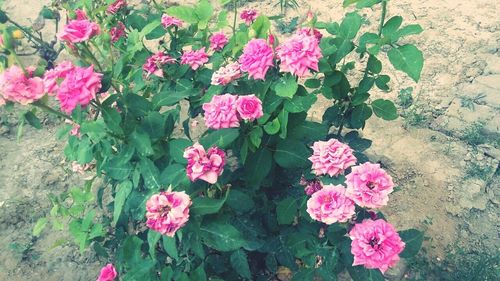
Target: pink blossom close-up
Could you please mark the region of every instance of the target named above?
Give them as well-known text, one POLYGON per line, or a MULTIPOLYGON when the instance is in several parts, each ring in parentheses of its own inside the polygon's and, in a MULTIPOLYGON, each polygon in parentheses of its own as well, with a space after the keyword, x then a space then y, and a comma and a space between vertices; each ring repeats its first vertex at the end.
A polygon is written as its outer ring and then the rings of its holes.
POLYGON ((313 155, 308 158, 312 163, 312 170, 317 176, 322 175, 328 175, 332 177, 343 174, 346 169, 356 164, 357 160, 353 153, 353 150, 347 145, 335 139, 331 139, 327 141, 318 141, 313 144, 313 155))
POLYGON ((205 51, 205 47, 202 48, 198 50, 193 50, 184 52, 181 57, 181 64, 185 64, 190 65, 191 69, 196 70, 203 65, 209 61, 208 56, 206 52, 205 51))
POLYGON ((43 97, 45 93, 43 80, 39 77, 33 77, 29 70, 25 72, 19 66, 13 65, 0 74, 0 95, 4 101, 10 101, 19 103, 23 105, 26 105, 38 100, 43 97))
POLYGON ((148 77, 152 74, 153 74, 159 77, 163 77, 163 71, 162 67, 166 64, 171 64, 177 62, 173 58, 166 54, 161 51, 155 54, 154 54, 148 58, 147 59, 143 66, 143 70, 147 72, 147 77, 148 77))
POLYGON ((168 28, 172 26, 181 27, 182 27, 183 23, 183 21, 177 18, 170 16, 166 14, 163 14, 161 18, 161 24, 166 28, 168 28))
POLYGON ((98 24, 85 19, 82 20, 73 20, 68 23, 58 35, 58 37, 61 41, 65 41, 71 43, 78 43, 86 41, 100 33, 100 28, 98 24))
POLYGON ((106 266, 101 269, 100 274, 97 280, 98 281, 113 281, 116 279, 117 275, 116 269, 115 268, 113 264, 107 264, 106 266))
POLYGON ((356 204, 362 207, 373 208, 379 208, 385 206, 389 199, 388 195, 394 190, 394 184, 390 175, 377 164, 367 162, 357 166, 352 167, 352 171, 346 176, 347 194, 356 204))
POLYGON ((300 77, 305 77, 310 75, 310 70, 318 71, 318 65, 319 61, 322 56, 319 46, 319 41, 313 36, 302 34, 296 34, 287 41, 276 48, 277 57, 280 59, 280 71, 285 72, 289 72, 300 77))
POLYGON ((87 67, 89 68, 76 67, 66 75, 64 79, 59 86, 59 88, 56 97, 60 103, 61 110, 69 114, 79 105, 85 107, 89 104, 91 100, 96 98, 97 93, 101 87, 101 82, 102 74, 94 72, 93 66, 87 67))
POLYGON ((399 254, 403 251, 405 244, 400 237, 392 225, 381 219, 373 220, 367 219, 360 223, 356 224, 349 233, 349 236, 352 241, 351 244, 351 253, 353 254, 354 258, 353 266, 362 265, 366 268, 371 269, 378 269, 383 273, 390 267, 394 266, 400 259, 399 254))
POLYGON ((341 185, 325 185, 325 186, 311 195, 307 202, 307 211, 313 219, 329 225, 338 222, 346 222, 354 216, 355 212, 355 206, 354 202, 345 196, 345 188, 341 185))
POLYGON ((248 26, 252 24, 254 22, 258 15, 256 10, 254 9, 250 9, 246 10, 243 10, 240 15, 240 18, 246 22, 244 23, 248 26))
POLYGON ((212 147, 206 152, 204 148, 198 142, 189 147, 185 149, 183 156, 188 162, 186 170, 187 175, 189 179, 193 182, 199 179, 207 182, 211 184, 215 184, 218 178, 223 172, 224 167, 225 163, 225 152, 217 147, 212 147))
POLYGON ((232 128, 239 127, 239 122, 238 113, 236 108, 236 104, 237 96, 229 94, 222 95, 214 95, 209 103, 204 103, 202 107, 204 111, 204 115, 205 125, 209 128, 213 129, 232 128))
POLYGON ((125 26, 122 22, 118 22, 117 25, 111 28, 110 31, 111 40, 113 43, 117 41, 122 37, 125 36, 125 26))
POLYGON ((248 73, 250 78, 257 79, 264 80, 268 69, 274 65, 273 60, 274 57, 272 48, 267 44, 266 40, 262 39, 251 39, 244 48, 243 53, 239 58, 239 62, 241 65, 241 70, 248 73))
POLYGON ((222 32, 217 32, 219 33, 215 33, 210 37, 209 42, 210 40, 210 48, 215 51, 217 51, 222 50, 227 43, 228 43, 228 39, 224 33, 222 32))
POLYGON ((253 95, 238 96, 236 103, 236 108, 241 119, 246 120, 253 121, 263 116, 262 102, 259 98, 252 94, 253 95))
POLYGON ((111 14, 115 14, 121 9, 125 8, 127 5, 126 1, 124 0, 116 0, 116 1, 109 5, 106 11, 111 14))
POLYGON ((69 61, 61 61, 57 66, 50 70, 46 71, 43 78, 44 82, 45 90, 49 95, 55 95, 59 87, 60 82, 62 82, 68 73, 72 71, 75 66, 69 61))
POLYGON ((191 206, 192 202, 189 196, 184 191, 178 192, 173 191, 169 190, 153 195, 146 203, 146 217, 147 219, 146 224, 149 228, 162 234, 171 237, 175 236, 175 232, 185 225, 189 219, 189 207, 191 206))
POLYGON ((240 66, 238 62, 234 62, 220 68, 212 74, 211 83, 213 85, 226 85, 240 78, 242 75, 240 68, 240 66))
POLYGON ((85 11, 80 9, 76 9, 75 12, 75 17, 76 15, 75 19, 78 20, 83 20, 88 19, 88 17, 85 11))

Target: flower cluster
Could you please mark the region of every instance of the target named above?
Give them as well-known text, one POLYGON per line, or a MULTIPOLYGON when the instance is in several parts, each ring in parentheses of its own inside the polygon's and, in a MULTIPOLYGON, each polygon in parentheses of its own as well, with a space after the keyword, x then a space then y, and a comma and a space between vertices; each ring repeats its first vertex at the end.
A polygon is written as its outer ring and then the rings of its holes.
POLYGON ((388 195, 393 191, 394 185, 392 178, 387 172, 380 168, 380 165, 367 162, 358 166, 353 167, 351 173, 346 176, 347 194, 357 205, 369 208, 379 208, 385 206, 389 200, 388 195))
POLYGON ((189 208, 192 203, 190 198, 184 191, 180 192, 177 192, 169 190, 153 195, 146 203, 146 216, 147 220, 146 223, 148 227, 155 231, 159 232, 163 235, 173 237, 176 231, 185 225, 189 219, 189 208))
POLYGON ((212 147, 206 152, 204 148, 200 144, 196 143, 192 146, 188 147, 184 152, 183 156, 188 162, 186 170, 188 178, 193 182, 199 179, 203 180, 211 184, 215 184, 218 178, 223 172, 224 167, 225 163, 225 152, 217 147, 212 147))
POLYGON ((227 43, 228 43, 228 39, 224 33, 222 32, 217 32, 219 33, 215 33, 210 37, 209 42, 210 40, 210 48, 215 51, 217 51, 222 50, 227 43))
POLYGON ((0 74, 0 106, 7 101, 17 102, 23 105, 29 104, 43 97, 45 92, 44 89, 44 84, 42 79, 38 77, 33 77, 32 73, 35 68, 29 68, 25 71, 16 65, 13 65, 0 74))
POLYGON ((87 19, 79 19, 81 20, 75 19, 77 20, 71 20, 63 29, 58 35, 58 38, 62 41, 67 42, 71 44, 76 43, 87 41, 100 33, 100 28, 98 24, 87 19))
POLYGON ((332 224, 338 222, 346 222, 351 219, 355 212, 355 203, 345 195, 345 188, 341 185, 325 185, 321 190, 314 192, 307 202, 307 211, 313 219, 328 224, 332 224))
POLYGON ((116 1, 109 5, 107 9, 105 10, 110 14, 115 14, 120 10, 124 8, 126 8, 127 4, 125 0, 116 0, 116 1))
POLYGON ((101 269, 100 274, 97 280, 98 281, 113 281, 116 279, 117 275, 117 273, 115 267, 114 268, 113 264, 107 264, 106 266, 101 269))
POLYGON ((244 48, 243 53, 239 58, 239 62, 241 65, 241 70, 248 73, 250 78, 264 80, 268 69, 274 65, 273 60, 274 56, 272 48, 267 44, 266 40, 262 39, 251 39, 244 48))
POLYGON ((166 28, 168 28, 172 26, 178 27, 182 27, 183 23, 183 21, 177 18, 170 16, 166 14, 163 14, 161 20, 161 24, 166 28))
POLYGON ((310 69, 318 72, 318 66, 319 60, 322 56, 319 46, 319 42, 316 37, 304 33, 300 33, 295 35, 289 40, 283 44, 277 47, 276 52, 281 63, 279 68, 283 72, 289 72, 300 77, 304 77, 310 75, 310 69))
POLYGON ((205 103, 202 107, 204 111, 204 118, 206 126, 213 129, 232 128, 239 127, 240 120, 244 120, 253 121, 263 116, 262 105, 261 100, 254 95, 239 96, 228 94, 218 95, 213 97, 209 103, 205 103))
POLYGON ((312 163, 312 170, 317 175, 325 175, 327 174, 332 177, 344 173, 345 170, 351 166, 355 165, 357 159, 353 154, 353 150, 347 145, 335 139, 331 139, 327 141, 318 141, 313 144, 313 155, 309 159, 312 163))
POLYGON ((214 85, 226 85, 240 78, 242 74, 240 69, 240 65, 238 62, 234 62, 229 64, 224 67, 219 68, 218 70, 213 73, 211 80, 211 84, 214 85))
POLYGON ((181 57, 181 64, 185 64, 190 65, 191 69, 196 70, 203 65, 209 61, 208 56, 206 52, 205 51, 205 47, 202 48, 198 50, 193 50, 184 52, 181 57))
POLYGON ((245 24, 249 26, 250 25, 254 22, 257 17, 257 11, 254 9, 250 9, 246 10, 243 10, 240 15, 240 18, 245 21, 245 24))
POLYGON ((175 59, 174 59, 168 55, 162 52, 157 52, 159 53, 154 54, 148 58, 147 59, 143 66, 143 70, 146 71, 147 75, 146 76, 148 77, 152 74, 157 75, 155 76, 162 77, 163 75, 163 71, 162 67, 166 64, 168 64, 175 63, 175 59))

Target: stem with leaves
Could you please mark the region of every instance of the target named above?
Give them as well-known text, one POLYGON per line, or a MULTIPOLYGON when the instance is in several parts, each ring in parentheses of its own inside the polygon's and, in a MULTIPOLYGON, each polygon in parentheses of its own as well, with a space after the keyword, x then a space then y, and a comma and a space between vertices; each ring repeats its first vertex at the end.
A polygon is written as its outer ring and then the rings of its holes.
POLYGON ((382 32, 382 29, 384 25, 385 19, 387 8, 387 1, 389 0, 382 0, 382 4, 381 2, 382 8, 382 12, 380 22, 378 34, 378 36, 381 36, 382 32))

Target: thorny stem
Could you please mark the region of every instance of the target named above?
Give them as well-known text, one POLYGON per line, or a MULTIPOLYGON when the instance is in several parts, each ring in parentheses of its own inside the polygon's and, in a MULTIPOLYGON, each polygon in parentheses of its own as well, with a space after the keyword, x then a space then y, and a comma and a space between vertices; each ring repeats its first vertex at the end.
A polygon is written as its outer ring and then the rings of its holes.
POLYGON ((382 8, 382 12, 380 22, 378 36, 381 36, 382 32, 383 24, 384 26, 385 19, 387 8, 387 1, 389 0, 382 0, 382 4, 381 2, 382 8))

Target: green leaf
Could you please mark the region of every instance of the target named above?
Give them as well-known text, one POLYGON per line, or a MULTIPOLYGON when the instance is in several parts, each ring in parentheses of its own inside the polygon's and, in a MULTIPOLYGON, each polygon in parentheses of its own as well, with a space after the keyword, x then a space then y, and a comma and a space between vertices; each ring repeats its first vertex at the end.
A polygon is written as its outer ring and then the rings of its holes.
POLYGON ((279 132, 280 126, 279 118, 274 118, 272 122, 268 122, 268 123, 264 125, 264 129, 269 135, 273 135, 279 132))
POLYGON ((406 36, 419 34, 423 31, 422 27, 418 24, 412 24, 414 25, 409 25, 404 27, 400 29, 396 32, 395 33, 392 38, 396 41, 400 38, 406 36))
POLYGON ((268 35, 268 32, 271 26, 271 23, 269 19, 265 16, 262 15, 257 17, 257 18, 251 26, 252 29, 255 30, 257 38, 262 38, 267 39, 268 35))
POLYGON ((242 277, 247 279, 251 279, 251 274, 248 262, 247 256, 244 250, 240 249, 231 254, 230 258, 230 262, 234 270, 242 277))
POLYGON ((389 86, 387 84, 389 83, 390 79, 391 78, 387 75, 380 75, 376 78, 375 82, 376 86, 380 89, 384 91, 388 91, 389 90, 389 86))
POLYGON ((210 247, 223 252, 236 250, 247 244, 241 233, 232 225, 216 221, 211 221, 200 227, 200 235, 205 244, 210 247))
POLYGON ((310 163, 307 158, 309 157, 311 153, 304 143, 296 140, 287 139, 280 142, 277 146, 274 154, 274 158, 278 165, 284 168, 304 168, 310 165, 310 163))
POLYGON ((203 29, 205 29, 208 23, 212 16, 213 12, 213 8, 211 4, 206 0, 201 0, 198 4, 195 9, 196 16, 197 16, 199 21, 198 24, 198 28, 203 29))
POLYGON ((147 235, 148 244, 149 248, 149 253, 151 257, 151 258, 155 259, 156 255, 156 245, 162 236, 161 233, 149 229, 147 235))
MULTIPOLYGON (((334 38, 330 37, 323 37, 320 42, 320 47, 323 57, 327 57, 334 54, 337 50, 337 45, 336 47, 334 38)), ((323 71, 323 69, 330 70, 331 72, 331 67, 327 62, 321 63, 322 62, 320 59, 320 71, 324 72, 323 71)))
POLYGON ((258 185, 269 173, 271 169, 272 165, 272 154, 267 148, 263 148, 258 150, 254 153, 249 154, 245 163, 245 171, 246 181, 251 185, 258 185))
POLYGON ((185 6, 174 6, 167 9, 167 14, 174 17, 178 18, 188 23, 192 24, 197 23, 199 19, 196 15, 196 10, 193 8, 185 6))
POLYGON ((418 48, 411 44, 407 44, 396 48, 392 48, 388 53, 389 60, 396 69, 404 72, 408 74, 415 82, 419 82, 421 72, 423 67, 423 54, 418 48))
POLYGON ((347 13, 340 26, 340 36, 346 39, 353 39, 356 35, 360 28, 362 23, 362 18, 359 14, 355 13, 357 12, 347 13))
POLYGON ((140 168, 141 174, 144 180, 144 184, 147 189, 159 190, 161 188, 161 184, 159 182, 159 173, 158 169, 155 165, 150 159, 146 158, 142 158, 140 162, 140 168))
POLYGON ((114 202, 113 217, 112 226, 116 226, 116 224, 122 212, 123 207, 128 197, 132 190, 132 183, 129 181, 125 181, 117 185, 117 191, 114 197, 114 202))
POLYGON ((401 26, 403 19, 401 16, 395 16, 391 18, 384 24, 384 25, 382 29, 382 35, 385 37, 391 37, 398 29, 401 26))
POLYGON ((216 146, 220 148, 226 148, 230 146, 239 136, 239 132, 238 128, 226 128, 224 129, 216 130, 209 133, 205 136, 200 139, 200 143, 207 149, 211 147, 216 146))
POLYGON ((186 148, 192 145, 192 141, 185 139, 171 139, 168 144, 169 154, 172 159, 176 162, 182 164, 187 164, 187 160, 183 157, 184 152, 186 148))
POLYGON ((33 236, 38 237, 46 226, 48 222, 48 219, 45 217, 43 217, 38 219, 33 229, 32 234, 33 236))
POLYGON ((117 110, 113 108, 108 108, 106 107, 102 109, 102 115, 108 129, 113 132, 117 134, 122 135, 123 131, 120 125, 121 121, 121 117, 119 112, 117 112, 117 110))
POLYGON ((163 248, 167 254, 171 257, 176 260, 179 258, 178 253, 175 237, 163 236, 162 240, 163 248))
POLYGON ((363 128, 365 125, 366 120, 370 118, 372 114, 372 110, 369 106, 364 103, 362 104, 354 107, 353 111, 351 113, 350 124, 351 122, 352 127, 356 129, 363 128))
POLYGON ((224 198, 219 199, 215 199, 204 197, 197 197, 192 200, 192 206, 190 207, 190 211, 191 211, 196 215, 204 215, 217 213, 221 208, 224 204, 227 198, 230 191, 228 189, 225 194, 224 198))
POLYGON ((180 91, 175 90, 175 91, 168 87, 164 87, 161 91, 153 96, 152 102, 155 108, 158 108, 162 106, 171 106, 176 104, 183 99, 188 97, 191 95, 191 91, 188 90, 180 91))
POLYGON ((293 223, 298 208, 296 199, 291 197, 288 197, 277 203, 276 208, 277 218, 278 224, 283 225, 288 225, 293 223))
POLYGON ((160 26, 161 22, 158 20, 156 20, 151 22, 145 26, 144 27, 140 32, 140 37, 143 37, 148 35, 159 26, 160 26))
POLYGON ((405 243, 405 247, 403 251, 400 255, 400 257, 406 258, 410 258, 415 256, 417 254, 421 247, 424 239, 424 233, 415 229, 410 229, 399 232, 399 234, 401 238, 405 243))
POLYGON ((319 88, 321 85, 321 81, 318 79, 307 79, 304 84, 307 88, 319 88))
POLYGON ((255 148, 259 148, 262 140, 263 132, 262 128, 260 127, 256 127, 250 132, 249 137, 250 141, 254 146, 255 148))
POLYGON ((370 55, 368 60, 367 65, 369 71, 375 74, 379 74, 381 72, 382 68, 382 64, 375 56, 371 55, 370 55))
POLYGON ((94 142, 98 142, 102 140, 106 135, 106 127, 102 119, 98 119, 100 120, 92 121, 86 121, 82 123, 80 129, 80 133, 88 135, 90 139, 94 142))
POLYGON ((142 156, 149 156, 153 154, 154 153, 149 135, 139 130, 135 130, 130 136, 130 140, 132 145, 136 148, 137 152, 142 156))
POLYGON ((37 129, 41 129, 42 128, 41 123, 37 116, 31 111, 27 111, 23 116, 28 122, 31 126, 37 129))
POLYGON ((296 81, 294 76, 290 75, 287 75, 283 77, 278 81, 277 81, 275 85, 275 89, 276 95, 287 98, 291 98, 290 99, 294 96, 298 89, 298 85, 296 81))
POLYGON ((246 193, 236 189, 232 189, 229 194, 229 195, 227 199, 227 205, 228 205, 233 209, 240 212, 246 212, 251 210, 255 208, 255 204, 251 196, 246 193))
POLYGON ((399 115, 398 116, 397 110, 393 102, 389 100, 379 99, 377 99, 371 103, 372 108, 376 116, 385 120, 393 120, 397 119, 399 115))
POLYGON ((323 139, 327 135, 328 131, 328 127, 323 124, 311 121, 306 121, 297 126, 290 126, 288 137, 293 139, 302 140, 316 140, 323 139))
POLYGON ((206 274, 204 267, 204 265, 202 262, 196 269, 191 272, 190 273, 190 280, 193 281, 204 281, 208 280, 206 274))

